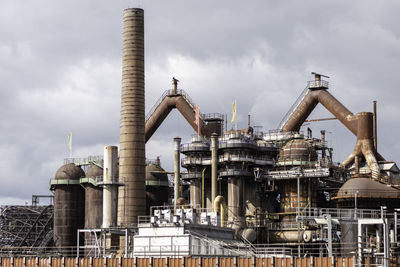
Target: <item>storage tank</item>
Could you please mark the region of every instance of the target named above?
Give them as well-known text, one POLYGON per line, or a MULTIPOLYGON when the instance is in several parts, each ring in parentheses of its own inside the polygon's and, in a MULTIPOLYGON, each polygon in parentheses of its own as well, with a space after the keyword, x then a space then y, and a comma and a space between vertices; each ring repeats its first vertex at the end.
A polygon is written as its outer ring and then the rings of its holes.
POLYGON ((103 174, 103 169, 99 166, 92 164, 88 169, 86 173, 86 178, 91 178, 85 187, 85 229, 93 229, 100 228, 102 223, 102 201, 103 193, 102 188, 96 185, 96 180, 101 182, 103 174), (94 183, 90 182, 93 181, 94 183))
POLYGON ((72 246, 77 246, 77 229, 81 229, 84 227, 85 205, 85 190, 79 183, 79 179, 85 176, 84 170, 72 163, 61 166, 57 171, 55 177, 54 212, 54 241, 56 246, 63 255, 72 255, 75 251, 72 250, 72 246))
POLYGON ((146 166, 146 213, 150 215, 150 206, 158 206, 162 205, 167 204, 168 200, 169 191, 168 176, 164 169, 161 166, 159 160, 154 161, 156 162, 149 162, 146 166))
MULTIPOLYGON (((315 190, 317 181, 314 179, 307 179, 300 177, 300 181, 299 194, 300 192, 299 200, 297 194, 298 189, 297 183, 297 179, 292 179, 286 180, 281 184, 282 189, 280 205, 281 207, 281 212, 287 214, 282 217, 282 222, 294 222, 296 209, 298 207, 305 207, 307 206, 312 207, 316 206, 317 191, 315 190)), ((279 158, 277 165, 285 169, 298 168, 314 168, 318 158, 315 148, 310 143, 303 139, 293 139, 286 143, 280 151, 279 158)))
POLYGON ((296 166, 301 165, 305 166, 310 165, 314 165, 317 159, 317 154, 314 147, 305 140, 303 139, 293 139, 286 143, 281 150, 279 156, 279 160, 277 165, 282 166, 296 166))

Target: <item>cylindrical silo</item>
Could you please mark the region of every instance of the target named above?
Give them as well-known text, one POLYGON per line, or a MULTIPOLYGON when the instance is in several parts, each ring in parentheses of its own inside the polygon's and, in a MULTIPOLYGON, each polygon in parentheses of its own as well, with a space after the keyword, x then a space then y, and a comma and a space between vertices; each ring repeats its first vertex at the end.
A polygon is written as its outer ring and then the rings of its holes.
POLYGON ((144 83, 145 79, 144 74, 144 13, 142 9, 134 8, 124 9, 123 55, 122 58, 122 85, 121 108, 120 131, 120 147, 119 180, 125 185, 120 188, 118 202, 118 224, 127 226, 136 224, 138 215, 145 215, 146 208, 145 187, 145 116, 144 83))
MULTIPOLYGON (((97 229, 101 227, 102 219, 102 209, 103 195, 102 188, 91 183, 88 183, 85 188, 85 229, 97 229)), ((99 166, 92 164, 88 169, 86 173, 86 177, 93 179, 94 182, 101 181, 103 174, 103 169, 99 166)))
MULTIPOLYGON (((101 228, 102 220, 103 192, 101 187, 96 184, 102 180, 103 172, 102 168, 94 164, 89 166, 86 172, 87 183, 83 186, 85 186, 85 229, 97 229, 101 228)), ((85 246, 90 246, 95 245, 96 239, 94 235, 87 231, 84 236, 85 236, 85 246)), ((95 255, 93 249, 86 249, 85 254, 86 257, 95 255)))
POLYGON ((168 176, 165 170, 161 166, 158 159, 155 163, 151 163, 147 164, 146 169, 146 200, 147 204, 146 211, 147 215, 150 215, 150 208, 153 206, 160 206, 168 204, 169 187, 168 180, 168 176))
POLYGON ((102 227, 105 228, 116 226, 117 220, 117 214, 118 186, 117 182, 118 176, 118 148, 115 146, 106 146, 104 149, 104 155, 103 178, 103 220, 102 227))
POLYGON ((85 176, 84 170, 72 163, 61 166, 57 171, 55 177, 56 183, 54 197, 54 241, 56 246, 64 256, 71 255, 77 252, 71 248, 77 246, 77 230, 84 228, 85 206, 85 192, 83 187, 79 183, 79 179, 85 176))

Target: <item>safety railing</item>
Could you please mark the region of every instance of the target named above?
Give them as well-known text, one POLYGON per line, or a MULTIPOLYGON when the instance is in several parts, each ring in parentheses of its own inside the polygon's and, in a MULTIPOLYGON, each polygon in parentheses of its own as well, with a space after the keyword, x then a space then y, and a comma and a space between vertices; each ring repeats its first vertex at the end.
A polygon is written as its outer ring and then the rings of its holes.
POLYGON ((288 112, 286 113, 284 117, 280 123, 278 127, 279 130, 282 130, 283 126, 286 124, 289 119, 293 114, 297 108, 304 99, 309 92, 310 91, 308 85, 306 87, 301 94, 290 108, 288 112))
POLYGON ((99 155, 95 155, 97 156, 91 156, 84 158, 65 158, 64 160, 64 164, 74 163, 76 165, 88 165, 92 163, 101 164, 103 164, 103 156, 99 155))
MULTIPOLYGON (((381 218, 382 210, 362 209, 346 209, 324 208, 305 208, 299 207, 301 208, 296 208, 296 214, 300 214, 301 217, 319 217, 327 214, 331 215, 331 218, 348 220, 352 220, 355 218, 364 219, 362 218, 368 219, 381 218)), ((388 213, 384 212, 384 217, 393 217, 393 213, 388 213)))
POLYGON ((325 80, 312 80, 307 82, 308 86, 309 89, 324 88, 329 88, 329 82, 325 80))
MULTIPOLYGON (((193 110, 195 110, 196 106, 196 104, 195 103, 185 91, 181 89, 175 91, 171 89, 165 91, 152 107, 145 117, 145 122, 147 122, 155 111, 166 97, 169 96, 178 96, 178 95, 182 96, 193 110)), ((200 119, 203 120, 204 120, 204 114, 199 114, 200 119)))

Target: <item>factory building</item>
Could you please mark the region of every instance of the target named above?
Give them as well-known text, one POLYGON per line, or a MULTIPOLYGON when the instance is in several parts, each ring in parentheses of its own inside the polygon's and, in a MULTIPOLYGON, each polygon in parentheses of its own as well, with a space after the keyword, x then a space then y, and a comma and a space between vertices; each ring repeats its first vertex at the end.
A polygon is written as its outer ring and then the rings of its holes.
MULTIPOLYGON (((145 117, 144 10, 131 8, 124 11, 120 137, 120 146, 106 146, 102 156, 68 160, 57 170, 50 187, 54 193, 54 211, 53 240, 56 250, 52 252, 60 256, 129 257, 211 255, 264 257, 274 255, 303 257, 307 255, 334 256, 356 256, 360 265, 366 257, 371 257, 373 262, 387 265, 388 259, 397 253, 398 226, 396 209, 400 207, 399 170, 395 163, 387 160, 377 152, 376 138, 376 112, 361 112, 353 114, 329 92, 328 77, 317 73, 284 117, 277 130, 260 131, 249 122, 245 129, 225 129, 226 117, 219 113, 200 113, 198 107, 185 91, 179 89, 178 79, 173 78, 172 89, 165 91, 145 117), (173 108, 177 109, 194 130, 191 142, 182 144, 180 136, 174 139, 174 172, 162 169, 160 160, 145 160, 145 145, 173 108), (317 139, 310 130, 305 134, 299 129, 319 103, 356 136, 356 144, 349 156, 340 163, 335 163, 323 129, 317 139), (173 181, 167 177, 173 173, 173 181)), ((46 239, 42 236, 30 242, 34 245, 46 239)))

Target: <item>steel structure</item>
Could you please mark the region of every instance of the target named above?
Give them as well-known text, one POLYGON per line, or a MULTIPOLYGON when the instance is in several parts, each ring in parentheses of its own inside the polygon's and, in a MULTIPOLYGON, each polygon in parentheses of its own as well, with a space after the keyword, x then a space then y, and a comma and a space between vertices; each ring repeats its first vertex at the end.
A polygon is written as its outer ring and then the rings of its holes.
POLYGON ((38 253, 43 252, 43 249, 48 246, 53 246, 53 215, 54 210, 52 205, 45 206, 35 205, 28 205, 24 206, 0 206, 0 248, 12 247, 16 248, 29 247, 33 250, 36 248, 40 248, 38 253))

